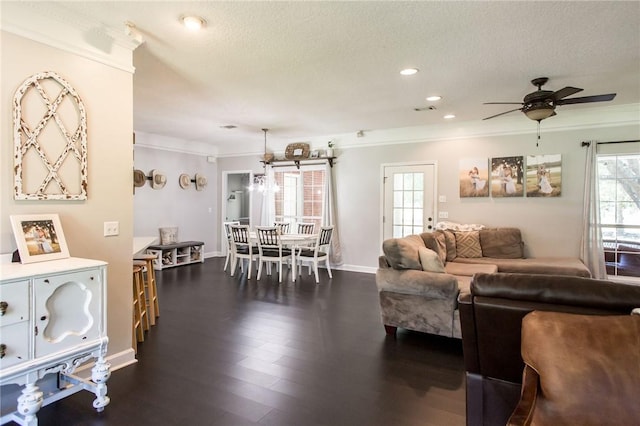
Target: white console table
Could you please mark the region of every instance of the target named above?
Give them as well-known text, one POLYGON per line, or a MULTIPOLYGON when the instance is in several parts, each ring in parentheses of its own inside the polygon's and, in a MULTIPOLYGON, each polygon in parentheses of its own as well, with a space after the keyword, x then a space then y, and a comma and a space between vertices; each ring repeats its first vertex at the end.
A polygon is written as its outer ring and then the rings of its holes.
POLYGON ((79 258, 64 259, 23 265, 16 263, 0 265, 0 385, 15 384, 25 386, 17 400, 17 410, 0 418, 0 425, 13 421, 21 425, 37 426, 37 412, 42 407, 82 390, 88 390, 96 395, 92 406, 101 412, 109 402, 106 383, 110 375, 110 365, 105 361, 108 339, 106 331, 106 262, 79 258), (38 388, 37 381, 50 373, 59 374, 59 386, 57 392, 45 395, 38 388), (91 371, 91 380, 81 378, 73 374, 77 367, 92 359, 96 361, 91 371))

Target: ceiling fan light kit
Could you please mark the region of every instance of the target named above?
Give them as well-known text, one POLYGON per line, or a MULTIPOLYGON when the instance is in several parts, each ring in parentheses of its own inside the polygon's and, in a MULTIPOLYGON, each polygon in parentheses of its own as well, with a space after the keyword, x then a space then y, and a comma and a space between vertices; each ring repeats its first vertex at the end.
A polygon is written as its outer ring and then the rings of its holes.
POLYGON ((555 114, 553 105, 544 103, 540 104, 534 104, 530 106, 525 106, 522 110, 527 117, 532 120, 536 121, 540 121, 549 117, 555 114))
POLYGON ((556 114, 555 110, 556 106, 571 104, 586 103, 609 101, 615 98, 616 93, 602 95, 598 95, 566 99, 567 97, 582 91, 584 89, 568 86, 556 91, 543 90, 542 86, 547 83, 548 77, 541 77, 532 80, 531 83, 539 89, 524 96, 523 102, 488 102, 484 104, 511 104, 522 105, 522 107, 500 113, 483 119, 486 120, 513 112, 517 111, 521 111, 530 119, 539 122, 556 114))

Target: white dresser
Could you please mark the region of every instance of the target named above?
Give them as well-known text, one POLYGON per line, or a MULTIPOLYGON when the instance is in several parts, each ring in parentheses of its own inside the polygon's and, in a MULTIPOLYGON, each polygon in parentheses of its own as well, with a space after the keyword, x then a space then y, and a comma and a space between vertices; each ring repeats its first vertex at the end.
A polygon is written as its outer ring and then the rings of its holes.
POLYGON ((17 400, 17 411, 0 417, 0 425, 12 421, 23 425, 37 425, 37 411, 43 406, 82 390, 93 392, 96 397, 92 405, 101 412, 108 403, 106 382, 110 375, 110 365, 104 361, 108 340, 106 329, 106 262, 79 258, 64 259, 23 265, 16 263, 0 264, 0 385, 13 384, 24 385, 22 393, 17 400), (39 390, 36 381, 51 373, 59 374, 59 391, 45 395, 39 390), (73 374, 77 367, 89 360, 95 360, 90 380, 81 378, 73 374))

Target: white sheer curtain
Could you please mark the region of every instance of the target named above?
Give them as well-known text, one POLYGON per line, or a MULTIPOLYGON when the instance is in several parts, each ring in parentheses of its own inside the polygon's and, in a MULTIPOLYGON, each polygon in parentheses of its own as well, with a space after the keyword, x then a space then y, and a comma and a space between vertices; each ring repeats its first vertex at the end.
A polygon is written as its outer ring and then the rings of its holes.
POLYGON ((275 205, 275 194, 271 187, 275 182, 275 178, 273 168, 267 165, 265 172, 267 178, 267 182, 272 185, 266 185, 266 189, 261 193, 262 197, 262 203, 260 225, 263 226, 273 226, 275 219, 275 214, 276 210, 275 205))
POLYGON ((330 261, 332 265, 342 265, 342 257, 337 219, 336 211, 335 190, 332 168, 328 163, 325 166, 324 197, 322 219, 322 226, 334 226, 331 245, 330 256, 330 261))
POLYGON ((593 278, 602 279, 607 279, 600 223, 598 183, 597 164, 597 143, 591 140, 587 149, 587 154, 585 164, 585 180, 584 195, 583 218, 583 231, 581 247, 581 259, 590 270, 593 278))

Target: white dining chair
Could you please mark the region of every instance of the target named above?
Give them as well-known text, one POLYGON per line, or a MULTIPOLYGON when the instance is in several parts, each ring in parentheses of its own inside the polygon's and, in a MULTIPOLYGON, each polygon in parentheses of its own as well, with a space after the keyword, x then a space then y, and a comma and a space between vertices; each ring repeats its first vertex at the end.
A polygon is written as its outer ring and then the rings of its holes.
POLYGON ((318 264, 324 260, 329 277, 332 278, 332 272, 330 267, 329 258, 330 246, 334 226, 329 226, 327 227, 321 227, 313 247, 307 249, 303 248, 297 256, 299 266, 298 269, 300 275, 302 270, 303 262, 308 262, 310 275, 311 269, 313 267, 316 283, 319 283, 318 264))
POLYGON ((288 234, 290 231, 290 225, 292 225, 288 222, 286 222, 276 221, 275 223, 274 221, 274 226, 278 228, 282 234, 288 234))
POLYGON ((232 240, 233 254, 232 258, 231 275, 232 277, 234 275, 237 267, 238 260, 240 260, 241 271, 244 272, 243 259, 248 259, 248 273, 247 278, 251 279, 252 265, 253 261, 259 259, 259 250, 251 241, 249 226, 245 225, 230 225, 232 240))
POLYGON ((260 281, 263 264, 266 262, 278 262, 279 278, 279 282, 282 282, 282 275, 283 263, 292 259, 292 250, 288 248, 283 247, 278 227, 274 226, 275 227, 257 227, 256 229, 258 240, 259 262, 257 279, 260 281))
POLYGON ((315 229, 315 223, 311 222, 298 222, 297 225, 297 233, 300 234, 313 234, 315 229))
POLYGON ((240 225, 240 221, 230 221, 226 222, 223 222, 224 229, 227 242, 227 252, 224 266, 223 271, 227 271, 226 270, 232 258, 234 251, 232 245, 231 235, 231 231, 230 227, 233 225, 240 225))

